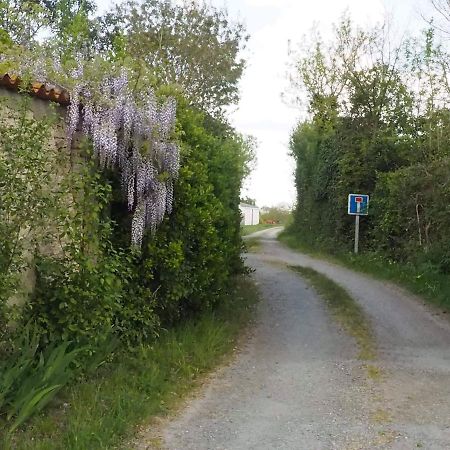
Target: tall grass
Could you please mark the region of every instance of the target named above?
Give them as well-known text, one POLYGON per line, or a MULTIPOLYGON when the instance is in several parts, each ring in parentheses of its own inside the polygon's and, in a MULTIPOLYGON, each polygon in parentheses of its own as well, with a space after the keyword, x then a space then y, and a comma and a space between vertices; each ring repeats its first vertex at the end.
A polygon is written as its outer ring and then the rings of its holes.
POLYGON ((219 308, 164 332, 152 345, 138 347, 132 351, 123 352, 112 362, 102 366, 95 376, 77 383, 64 390, 51 409, 32 420, 29 426, 14 435, 12 448, 24 450, 88 450, 117 448, 136 433, 137 427, 149 421, 152 416, 165 414, 176 406, 186 393, 196 386, 203 375, 220 363, 233 348, 242 326, 246 324, 251 316, 251 310, 257 299, 255 288, 249 279, 238 279, 233 291, 227 294, 219 308))

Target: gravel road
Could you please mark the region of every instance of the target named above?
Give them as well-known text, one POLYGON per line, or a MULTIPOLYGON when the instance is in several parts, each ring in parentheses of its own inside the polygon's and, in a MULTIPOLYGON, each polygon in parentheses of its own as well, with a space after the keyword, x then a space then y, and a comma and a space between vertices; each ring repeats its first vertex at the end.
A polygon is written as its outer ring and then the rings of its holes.
POLYGON ((185 409, 163 429, 163 447, 172 450, 315 449, 450 449, 450 323, 445 316, 432 310, 397 287, 335 265, 289 250, 275 240, 278 229, 269 229, 250 236, 260 238, 261 246, 257 252, 247 255, 248 264, 255 269, 254 277, 262 296, 255 325, 232 363, 215 374, 199 396, 189 402, 185 409), (324 303, 299 275, 286 268, 286 264, 310 266, 342 285, 360 303, 372 324, 378 349, 377 359, 368 363, 357 359, 358 350, 352 338, 342 331, 327 310, 324 303))

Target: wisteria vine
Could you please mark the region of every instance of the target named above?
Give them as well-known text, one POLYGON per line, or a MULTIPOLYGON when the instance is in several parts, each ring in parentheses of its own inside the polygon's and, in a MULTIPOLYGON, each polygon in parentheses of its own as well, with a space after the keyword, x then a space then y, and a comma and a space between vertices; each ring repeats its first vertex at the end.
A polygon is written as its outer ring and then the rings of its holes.
POLYGON ((120 170, 123 190, 127 200, 129 210, 133 212, 132 227, 132 244, 141 247, 144 234, 148 228, 153 234, 158 226, 163 220, 166 213, 170 215, 173 205, 174 182, 178 176, 180 164, 179 148, 175 142, 171 140, 171 134, 175 124, 176 112, 176 100, 170 97, 160 106, 151 87, 145 92, 140 92, 139 104, 130 91, 127 72, 123 70, 119 77, 106 77, 100 85, 99 92, 91 92, 80 70, 72 75, 77 82, 71 92, 71 100, 68 112, 68 122, 67 131, 70 144, 78 129, 92 139, 95 154, 102 168, 116 168, 120 170))
MULTIPOLYGON (((174 190, 174 183, 178 176, 180 164, 179 146, 171 139, 176 117, 176 102, 174 98, 169 98, 160 105, 152 88, 139 92, 138 100, 133 93, 127 71, 123 69, 118 76, 107 75, 98 83, 91 83, 85 75, 83 65, 79 63, 79 68, 69 75, 74 87, 68 90, 70 94, 70 103, 67 116, 67 136, 69 145, 72 144, 75 134, 81 132, 92 140, 95 155, 101 168, 114 168, 120 171, 122 187, 129 209, 133 214, 131 240, 133 246, 141 247, 144 234, 148 230, 154 233, 163 220, 165 215, 172 213, 174 190)), ((29 61, 20 61, 17 66, 18 76, 24 73, 31 74, 37 81, 48 82, 47 66, 40 59, 29 61)), ((60 65, 54 58, 52 73, 58 72, 62 70, 60 65)))

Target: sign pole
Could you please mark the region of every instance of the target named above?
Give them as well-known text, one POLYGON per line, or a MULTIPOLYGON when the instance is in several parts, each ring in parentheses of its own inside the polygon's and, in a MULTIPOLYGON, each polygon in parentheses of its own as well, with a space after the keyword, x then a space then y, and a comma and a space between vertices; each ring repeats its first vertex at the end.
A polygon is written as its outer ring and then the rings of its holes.
POLYGON ((361 212, 361 203, 359 202, 357 202, 357 214, 355 217, 355 238, 354 253, 357 254, 358 254, 359 246, 359 231, 360 221, 360 217, 359 213, 361 212))
POLYGON ((354 253, 357 254, 358 254, 359 246, 359 233, 360 217, 361 216, 357 215, 355 217, 355 234, 354 253))

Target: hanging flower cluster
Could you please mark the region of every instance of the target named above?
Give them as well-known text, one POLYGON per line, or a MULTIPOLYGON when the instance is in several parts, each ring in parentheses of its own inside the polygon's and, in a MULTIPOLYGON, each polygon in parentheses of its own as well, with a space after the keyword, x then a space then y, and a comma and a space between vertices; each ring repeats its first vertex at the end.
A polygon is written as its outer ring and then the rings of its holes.
MULTIPOLYGON (((173 202, 174 182, 178 176, 180 164, 179 147, 171 139, 176 117, 176 100, 170 97, 162 104, 158 101, 152 88, 140 92, 137 100, 130 87, 130 82, 127 71, 123 69, 119 76, 106 75, 100 82, 91 82, 84 72, 84 65, 80 62, 77 70, 73 71, 68 78, 73 86, 70 90, 70 104, 68 108, 67 123, 68 141, 71 145, 76 132, 81 132, 92 139, 95 154, 101 168, 114 168, 120 171, 123 190, 129 209, 133 213, 132 226, 132 244, 140 248, 145 231, 149 230, 154 233, 166 214, 171 214, 173 202)), ((14 61, 11 57, 4 59, 0 54, 0 63, 7 62, 14 65, 15 71, 21 77, 30 76, 37 81, 49 83, 49 79, 55 77, 68 80, 57 57, 52 58, 50 65, 40 57, 26 59, 19 57, 14 61)))
POLYGON ((119 77, 108 77, 103 80, 96 92, 91 91, 88 84, 84 83, 81 70, 72 74, 76 82, 71 94, 71 101, 68 112, 68 121, 67 132, 70 143, 76 131, 81 129, 83 133, 92 139, 95 154, 102 168, 116 168, 120 170, 123 190, 127 199, 128 207, 133 213, 132 228, 132 245, 141 246, 144 233, 149 228, 153 234, 166 215, 172 212, 174 183, 178 175, 180 163, 179 148, 171 139, 176 117, 176 101, 171 97, 160 106, 152 89, 140 93, 139 104, 130 91, 128 76, 124 70, 119 77))

